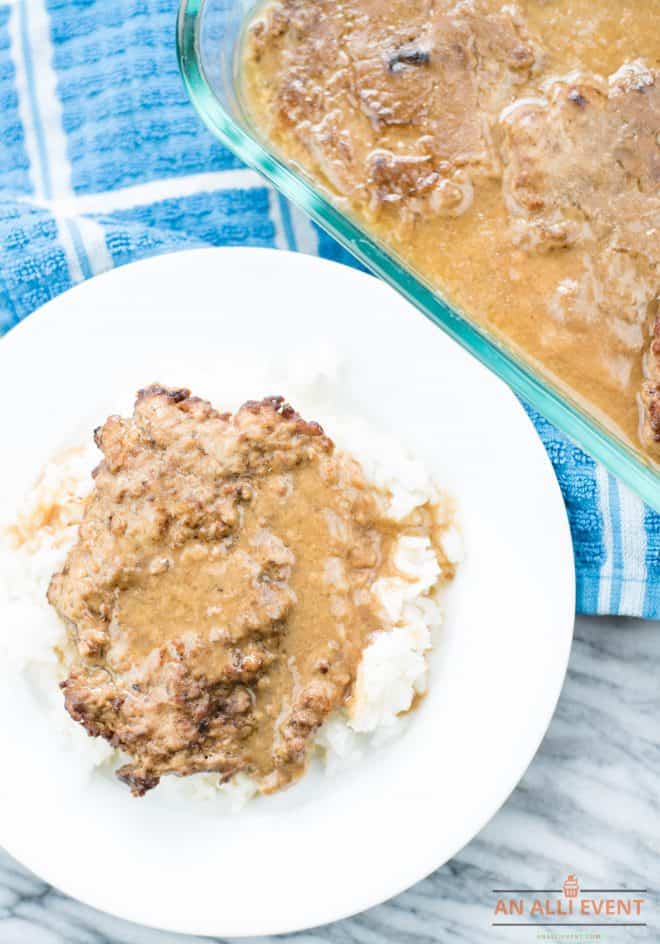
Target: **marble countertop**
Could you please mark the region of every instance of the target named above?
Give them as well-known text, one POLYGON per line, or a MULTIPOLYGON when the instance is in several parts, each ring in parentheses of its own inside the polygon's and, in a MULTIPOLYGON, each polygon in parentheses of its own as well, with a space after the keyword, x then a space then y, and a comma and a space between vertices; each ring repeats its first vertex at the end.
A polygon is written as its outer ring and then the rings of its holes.
MULTIPOLYGON (((577 874, 584 888, 648 888, 644 917, 647 927, 593 929, 570 937, 571 929, 552 940, 660 942, 660 624, 614 619, 578 618, 568 675, 553 722, 536 757, 517 789, 487 827, 455 858, 424 881, 393 900, 356 917, 291 937, 301 944, 326 941, 341 944, 430 944, 437 942, 525 942, 551 939, 535 928, 492 927, 496 888, 559 888, 569 872, 577 874)), ((27 872, 0 850, 0 944, 191 944, 199 939, 146 929, 101 914, 62 895, 27 872)))

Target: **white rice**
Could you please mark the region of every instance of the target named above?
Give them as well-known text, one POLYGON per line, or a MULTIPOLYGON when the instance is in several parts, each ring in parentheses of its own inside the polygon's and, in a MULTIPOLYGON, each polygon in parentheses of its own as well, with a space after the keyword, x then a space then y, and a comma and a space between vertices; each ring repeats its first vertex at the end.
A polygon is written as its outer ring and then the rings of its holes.
MULTIPOLYGON (((66 635, 61 621, 45 599, 51 575, 62 566, 67 553, 76 540, 82 498, 92 486, 91 472, 101 457, 93 446, 67 451, 48 464, 26 498, 15 526, 30 536, 17 548, 14 533, 4 531, 0 541, 0 684, 27 682, 47 717, 50 728, 79 761, 82 774, 100 770, 110 777, 122 758, 104 740, 92 738, 66 714, 57 682, 67 674, 55 648, 66 651, 66 635), (44 516, 45 510, 55 503, 62 509, 55 524, 44 516)), ((361 757, 362 753, 400 732, 410 716, 403 715, 427 688, 428 656, 437 638, 442 616, 438 595, 443 576, 429 537, 407 536, 400 538, 395 554, 401 577, 381 578, 373 589, 382 607, 382 629, 374 634, 362 658, 350 707, 334 714, 315 735, 316 757, 330 773, 361 757)), ((457 563, 463 555, 460 534, 452 523, 451 505, 430 478, 422 464, 406 455, 400 445, 358 421, 320 416, 318 408, 294 398, 295 407, 319 420, 339 448, 347 451, 360 461, 367 477, 388 495, 388 516, 399 521, 420 505, 432 504, 440 524, 446 524, 442 549, 450 562, 457 563)), ((257 792, 254 782, 243 774, 229 783, 219 788, 216 775, 201 774, 183 779, 164 778, 158 792, 207 800, 222 797, 226 809, 237 810, 257 792)))

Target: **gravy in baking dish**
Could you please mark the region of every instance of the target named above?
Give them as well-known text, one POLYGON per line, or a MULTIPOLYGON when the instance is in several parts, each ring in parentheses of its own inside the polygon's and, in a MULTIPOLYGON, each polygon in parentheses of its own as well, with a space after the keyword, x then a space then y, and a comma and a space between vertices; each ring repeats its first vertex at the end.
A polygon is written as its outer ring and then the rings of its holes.
POLYGON ((660 0, 521 0, 517 5, 486 0, 277 0, 259 8, 248 28, 242 62, 242 96, 254 126, 284 157, 300 166, 370 230, 469 315, 531 359, 547 375, 652 462, 660 462, 660 39, 660 0))

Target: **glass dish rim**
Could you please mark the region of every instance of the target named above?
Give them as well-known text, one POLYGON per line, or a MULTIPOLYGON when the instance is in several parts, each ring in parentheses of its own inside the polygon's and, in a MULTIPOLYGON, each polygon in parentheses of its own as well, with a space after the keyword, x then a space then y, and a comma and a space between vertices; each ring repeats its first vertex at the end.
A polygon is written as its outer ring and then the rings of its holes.
POLYGON ((200 53, 199 36, 202 16, 207 0, 180 0, 177 22, 177 58, 184 85, 197 112, 211 132, 246 164, 266 177, 279 191, 307 214, 370 270, 401 294, 425 316, 497 375, 519 396, 634 491, 655 510, 660 512, 660 475, 638 458, 635 453, 535 373, 532 367, 489 337, 415 275, 303 178, 281 161, 240 125, 221 103, 207 79, 200 53))

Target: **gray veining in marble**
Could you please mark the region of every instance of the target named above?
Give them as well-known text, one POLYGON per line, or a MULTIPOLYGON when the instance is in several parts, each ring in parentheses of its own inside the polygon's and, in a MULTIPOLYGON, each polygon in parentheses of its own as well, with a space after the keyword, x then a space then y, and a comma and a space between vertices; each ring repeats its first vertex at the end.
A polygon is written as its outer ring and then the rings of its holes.
MULTIPOLYGON (((494 819, 457 857, 420 884, 387 903, 348 920, 279 940, 295 940, 297 944, 415 944, 505 942, 524 944, 541 939, 537 928, 493 928, 494 888, 558 888, 568 872, 577 873, 584 888, 649 888, 643 928, 602 928, 599 940, 610 942, 660 942, 660 623, 579 618, 567 679, 554 720, 540 750, 520 785, 494 819)), ((193 944, 202 940, 138 927, 95 911, 66 898, 30 874, 0 851, 0 944, 193 944)))

